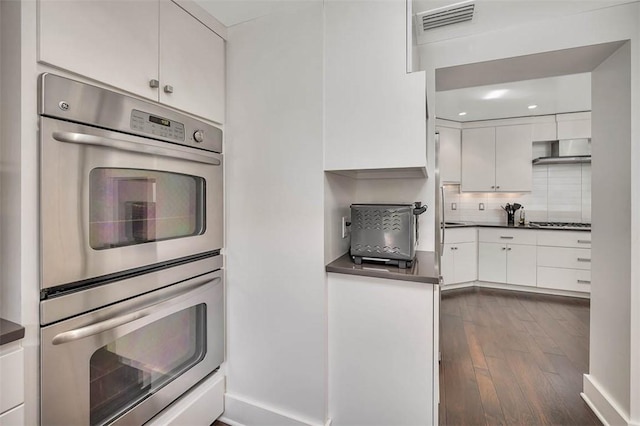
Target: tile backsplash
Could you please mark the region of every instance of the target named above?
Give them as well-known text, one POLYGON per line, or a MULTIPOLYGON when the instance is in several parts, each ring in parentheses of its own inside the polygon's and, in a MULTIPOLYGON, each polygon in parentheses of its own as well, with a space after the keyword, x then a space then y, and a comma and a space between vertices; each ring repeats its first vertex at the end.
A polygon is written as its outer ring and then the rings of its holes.
MULTIPOLYGON (((447 221, 469 221, 493 223, 506 223, 506 213, 501 207, 508 203, 518 203, 524 206, 527 221, 591 222, 591 164, 555 164, 533 166, 533 178, 532 191, 528 193, 460 193, 460 185, 445 185, 445 216, 447 221), (485 210, 479 210, 479 203, 484 203, 485 210), (452 210, 452 203, 456 204, 456 210, 452 210)), ((516 215, 516 221, 519 217, 519 210, 516 215)))

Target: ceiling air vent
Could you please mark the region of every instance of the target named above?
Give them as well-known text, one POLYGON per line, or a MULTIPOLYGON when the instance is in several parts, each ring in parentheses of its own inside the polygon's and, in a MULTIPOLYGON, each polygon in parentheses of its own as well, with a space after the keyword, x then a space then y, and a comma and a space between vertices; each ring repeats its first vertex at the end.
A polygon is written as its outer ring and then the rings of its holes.
POLYGON ((473 1, 466 1, 454 4, 423 12, 417 13, 416 18, 418 22, 418 27, 425 31, 441 27, 471 20, 473 17, 474 9, 475 5, 473 1))

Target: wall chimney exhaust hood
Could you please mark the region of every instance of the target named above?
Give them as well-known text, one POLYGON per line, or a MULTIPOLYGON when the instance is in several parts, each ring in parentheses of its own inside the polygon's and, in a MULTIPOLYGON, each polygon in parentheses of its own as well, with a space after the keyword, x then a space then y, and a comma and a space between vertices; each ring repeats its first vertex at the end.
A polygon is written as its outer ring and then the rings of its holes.
POLYGON ((570 164, 591 163, 591 139, 568 139, 564 140, 554 141, 550 143, 550 156, 536 158, 532 161, 533 165, 558 164, 570 164))

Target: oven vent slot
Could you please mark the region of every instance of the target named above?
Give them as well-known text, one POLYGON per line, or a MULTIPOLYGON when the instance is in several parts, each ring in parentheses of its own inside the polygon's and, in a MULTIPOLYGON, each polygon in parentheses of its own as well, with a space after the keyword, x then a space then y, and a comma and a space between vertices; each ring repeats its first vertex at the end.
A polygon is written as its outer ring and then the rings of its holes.
POLYGON ((419 28, 422 28, 422 32, 441 27, 459 23, 472 20, 475 6, 473 0, 469 1, 465 1, 415 14, 419 28))

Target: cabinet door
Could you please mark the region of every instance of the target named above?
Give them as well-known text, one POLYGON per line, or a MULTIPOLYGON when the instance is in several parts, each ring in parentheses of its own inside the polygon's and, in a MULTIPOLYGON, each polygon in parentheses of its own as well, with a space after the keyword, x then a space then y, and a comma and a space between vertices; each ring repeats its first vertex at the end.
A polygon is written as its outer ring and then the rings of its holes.
POLYGON ((495 156, 496 170, 495 168, 496 190, 504 192, 514 192, 531 191, 532 187, 532 130, 531 125, 515 125, 513 126, 501 126, 496 128, 495 156))
POLYGON ((479 256, 478 254, 478 279, 481 281, 488 281, 492 282, 505 283, 507 278, 507 269, 506 262, 507 258, 506 253, 506 244, 490 243, 482 243, 481 241, 478 245, 479 256))
POLYGON ((225 79, 224 40, 171 1, 161 1, 160 6, 160 54, 159 58, 160 80, 160 102, 176 108, 220 123, 224 122, 225 79), (173 93, 167 93, 166 86, 172 86, 173 93))
POLYGON ((461 191, 467 191, 486 192, 495 191, 495 128, 489 126, 488 128, 466 129, 462 130, 461 191))
POLYGON ((461 176, 461 130, 443 127, 438 127, 440 145, 438 158, 440 174, 440 180, 442 183, 447 182, 460 182, 461 176))
POLYGON ((444 244, 443 250, 441 256, 441 274, 443 278, 443 284, 451 284, 455 282, 455 271, 454 256, 455 246, 451 244, 444 244))
POLYGON ((455 281, 460 283, 474 281, 478 279, 478 259, 477 244, 473 242, 463 243, 456 244, 455 257, 455 281))
POLYGON ((508 245, 507 250, 507 283, 511 284, 531 286, 536 286, 536 246, 532 245, 508 245))
POLYGON ((150 99, 157 100, 158 90, 149 86, 149 80, 158 78, 158 1, 65 0, 47 0, 38 2, 39 12, 39 61, 67 70, 150 99))

